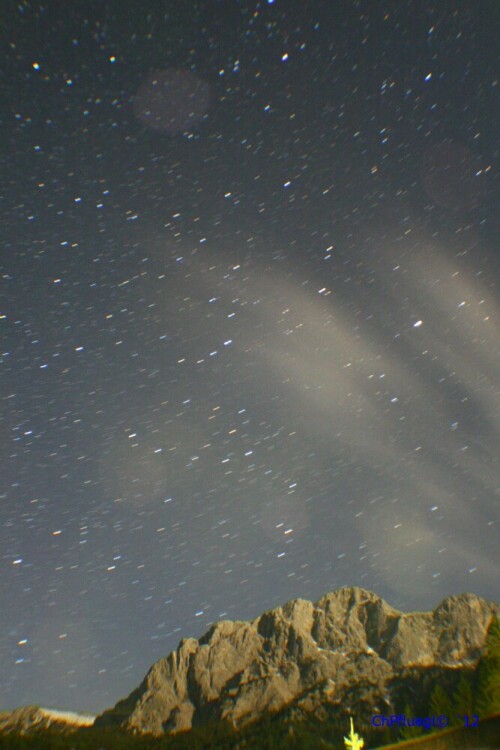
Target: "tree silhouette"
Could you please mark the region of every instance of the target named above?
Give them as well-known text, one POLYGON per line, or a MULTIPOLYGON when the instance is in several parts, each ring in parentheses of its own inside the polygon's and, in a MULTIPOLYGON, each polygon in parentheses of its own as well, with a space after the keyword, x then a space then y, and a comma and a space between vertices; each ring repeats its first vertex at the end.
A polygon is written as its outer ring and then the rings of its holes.
POLYGON ((476 712, 481 719, 500 712, 500 622, 498 618, 494 618, 489 627, 485 650, 480 660, 476 673, 477 677, 476 686, 476 712))
MULTIPOLYGON (((407 740, 415 738, 419 736, 423 733, 423 726, 405 726, 400 729, 399 733, 399 737, 404 740, 407 740)), ((415 712, 407 702, 404 709, 404 715, 407 719, 413 717, 415 714, 415 712)))
POLYGON ((472 717, 475 711, 474 693, 471 678, 462 674, 460 678, 453 698, 454 708, 454 715, 450 717, 450 724, 462 725, 465 717, 472 717))
POLYGON ((429 710, 431 715, 438 716, 445 716, 451 720, 452 716, 454 712, 453 707, 452 700, 441 685, 437 684, 434 688, 431 695, 429 710))

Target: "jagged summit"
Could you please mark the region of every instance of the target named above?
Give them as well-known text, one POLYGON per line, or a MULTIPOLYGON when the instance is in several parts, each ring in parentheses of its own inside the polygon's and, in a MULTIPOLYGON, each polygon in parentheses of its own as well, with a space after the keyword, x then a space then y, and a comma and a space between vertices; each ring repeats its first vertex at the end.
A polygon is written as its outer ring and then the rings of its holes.
POLYGON ((127 729, 158 735, 185 730, 208 721, 226 720, 235 726, 243 726, 266 713, 285 710, 292 716, 328 710, 343 712, 354 706, 363 714, 370 715, 376 706, 390 708, 401 679, 419 681, 424 673, 441 677, 475 665, 480 657, 490 622, 499 609, 497 605, 470 593, 447 597, 431 612, 401 613, 371 591, 349 586, 324 595, 316 603, 297 598, 250 621, 222 621, 215 623, 199 640, 185 637, 174 651, 154 664, 139 687, 95 720, 96 726, 118 724, 127 729))

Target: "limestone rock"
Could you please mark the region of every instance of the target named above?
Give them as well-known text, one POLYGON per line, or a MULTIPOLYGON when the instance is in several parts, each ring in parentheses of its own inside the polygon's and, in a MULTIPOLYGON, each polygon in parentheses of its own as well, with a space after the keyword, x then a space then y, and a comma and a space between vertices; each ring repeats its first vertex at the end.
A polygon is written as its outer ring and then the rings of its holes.
POLYGON ((364 706, 364 713, 392 705, 394 686, 422 670, 431 670, 434 675, 474 666, 480 658, 491 619, 499 610, 498 606, 471 593, 448 597, 432 612, 400 613, 374 594, 360 588, 344 588, 325 595, 315 603, 298 599, 264 613, 250 622, 218 621, 199 641, 192 638, 181 640, 178 649, 152 666, 140 687, 96 720, 96 725, 119 724, 125 728, 156 735, 178 732, 209 721, 225 720, 238 727, 257 719, 267 712, 284 711, 295 717, 332 709, 345 710, 350 705, 364 706))

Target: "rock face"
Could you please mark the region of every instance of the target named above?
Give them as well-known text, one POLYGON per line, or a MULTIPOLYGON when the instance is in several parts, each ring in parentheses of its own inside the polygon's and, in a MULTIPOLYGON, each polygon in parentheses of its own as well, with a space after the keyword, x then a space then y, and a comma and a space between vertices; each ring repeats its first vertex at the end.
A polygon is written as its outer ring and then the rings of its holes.
POLYGON ((347 708, 355 702, 365 704, 367 712, 375 710, 386 713, 394 703, 394 692, 402 682, 424 672, 432 681, 444 674, 475 666, 482 653, 488 628, 499 607, 471 593, 448 597, 432 612, 404 614, 396 610, 374 594, 359 588, 344 588, 324 596, 315 603, 299 599, 267 612, 250 622, 221 621, 215 624, 199 639, 183 639, 176 650, 153 665, 141 685, 126 698, 96 719, 95 726, 118 724, 127 729, 157 735, 182 731, 209 721, 227 720, 235 727, 241 727, 268 712, 282 711, 291 717, 324 711, 326 706, 347 708))
POLYGON ((67 731, 75 730, 83 726, 91 726, 94 722, 96 716, 65 711, 58 711, 41 708, 37 706, 26 706, 10 711, 0 712, 0 733, 15 732, 21 734, 28 734, 48 729, 67 731))

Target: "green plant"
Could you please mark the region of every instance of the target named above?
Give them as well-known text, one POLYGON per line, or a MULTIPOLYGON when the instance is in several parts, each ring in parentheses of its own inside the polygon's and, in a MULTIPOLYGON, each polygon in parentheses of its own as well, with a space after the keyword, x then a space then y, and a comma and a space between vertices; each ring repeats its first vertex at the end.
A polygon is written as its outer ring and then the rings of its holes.
POLYGON ((344 738, 345 747, 349 750, 361 750, 364 746, 364 741, 354 730, 353 720, 351 716, 350 721, 350 731, 349 736, 344 738))

